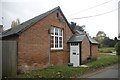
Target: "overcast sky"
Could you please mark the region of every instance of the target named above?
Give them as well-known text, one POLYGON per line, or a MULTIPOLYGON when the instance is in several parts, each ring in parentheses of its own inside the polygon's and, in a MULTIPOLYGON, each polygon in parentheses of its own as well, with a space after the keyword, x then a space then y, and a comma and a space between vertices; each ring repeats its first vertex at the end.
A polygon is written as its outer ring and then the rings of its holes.
POLYGON ((58 6, 61 8, 64 14, 70 23, 72 21, 77 23, 79 25, 84 25, 86 26, 85 30, 89 33, 90 36, 96 36, 97 32, 100 31, 104 31, 107 35, 108 37, 113 38, 118 36, 118 1, 120 1, 120 0, 2 0, 0 3, 0 12, 3 12, 1 13, 0 14, 0 24, 3 24, 5 30, 9 28, 10 28, 11 22, 16 19, 19 18, 21 23, 36 16, 41 14, 58 6), (78 19, 72 19, 74 18, 80 18, 78 19), (94 17, 89 17, 89 16, 93 16, 94 17), (3 20, 2 18, 3 16, 3 20))

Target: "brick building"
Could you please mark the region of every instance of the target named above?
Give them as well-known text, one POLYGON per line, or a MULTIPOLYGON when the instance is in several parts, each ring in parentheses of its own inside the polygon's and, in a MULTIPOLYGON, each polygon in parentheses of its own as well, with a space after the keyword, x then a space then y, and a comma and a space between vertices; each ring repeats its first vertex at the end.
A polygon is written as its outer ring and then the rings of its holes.
POLYGON ((73 33, 72 37, 68 40, 68 43, 71 44, 70 47, 70 62, 72 63, 76 63, 75 67, 76 66, 78 66, 87 62, 89 58, 90 59, 96 59, 98 55, 98 42, 90 37, 91 36, 88 36, 86 32, 82 31, 80 31, 79 27, 76 26, 75 28, 72 28, 73 33))
MULTIPOLYGON (((93 47, 90 49, 90 45, 91 45, 90 41, 87 35, 75 34, 73 34, 73 30, 69 26, 69 24, 67 20, 61 10, 60 7, 57 7, 47 12, 33 18, 13 28, 7 29, 9 30, 4 31, 2 37, 3 41, 14 41, 16 42, 14 52, 15 52, 14 57, 17 59, 13 61, 15 62, 17 66, 16 70, 19 72, 22 72, 26 70, 31 70, 40 68, 44 68, 53 65, 66 65, 71 62, 71 59, 72 59, 74 66, 76 66, 76 61, 78 61, 77 66, 78 66, 87 59, 90 55, 91 50, 94 50, 93 47), (80 44, 76 42, 72 42, 73 39, 71 38, 78 38, 80 43, 80 44), (73 49, 77 46, 76 45, 83 49, 80 49, 75 50, 73 49), (81 56, 81 58, 78 58, 78 56, 81 56), (78 52, 80 54, 77 54, 77 50, 78 52), (70 58, 73 56, 74 58, 70 58), (76 55, 75 58, 74 55, 75 55, 76 55), (77 60, 76 58, 77 57, 77 60)), ((11 55, 10 51, 11 51, 13 49, 7 50, 5 49, 3 54, 5 55, 9 54, 11 55), (7 51, 9 51, 10 52, 4 53, 7 51)), ((92 53, 97 54, 96 52, 94 53, 94 52, 92 53)), ((12 47, 14 47, 13 44, 12 47)), ((5 46, 7 46, 6 44, 5 46)), ((10 44, 9 46, 11 46, 10 44)), ((9 49, 8 47, 7 49, 9 49)), ((95 49, 97 49, 96 47, 95 49)), ((15 65, 14 63, 13 65, 15 65)), ((5 64, 4 65, 5 67, 5 64)))

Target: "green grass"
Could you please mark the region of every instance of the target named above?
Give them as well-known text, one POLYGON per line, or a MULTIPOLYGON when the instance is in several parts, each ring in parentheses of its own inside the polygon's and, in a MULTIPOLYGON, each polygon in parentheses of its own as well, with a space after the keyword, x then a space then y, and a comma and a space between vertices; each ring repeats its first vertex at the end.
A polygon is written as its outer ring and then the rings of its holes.
POLYGON ((89 68, 84 68, 76 67, 76 68, 65 66, 51 66, 53 67, 49 67, 45 69, 41 70, 34 70, 29 73, 19 75, 18 77, 25 78, 70 78, 78 76, 81 74, 85 73, 89 68))
POLYGON ((105 54, 100 54, 97 60, 90 63, 85 64, 89 66, 90 67, 85 68, 81 67, 78 67, 74 68, 76 67, 61 66, 54 66, 50 67, 40 70, 35 70, 28 72, 30 73, 22 74, 18 75, 18 77, 25 78, 69 78, 78 77, 83 74, 93 70, 93 69, 97 69, 105 67, 109 65, 110 65, 114 64, 118 62, 118 57, 116 56, 105 54))
POLYGON ((100 54, 99 55, 99 56, 97 60, 92 62, 93 63, 88 63, 87 65, 92 69, 96 69, 108 66, 109 65, 110 65, 118 63, 118 56, 114 55, 111 55, 102 53, 100 54))
POLYGON ((111 53, 115 51, 115 48, 99 48, 99 52, 102 53, 111 53))

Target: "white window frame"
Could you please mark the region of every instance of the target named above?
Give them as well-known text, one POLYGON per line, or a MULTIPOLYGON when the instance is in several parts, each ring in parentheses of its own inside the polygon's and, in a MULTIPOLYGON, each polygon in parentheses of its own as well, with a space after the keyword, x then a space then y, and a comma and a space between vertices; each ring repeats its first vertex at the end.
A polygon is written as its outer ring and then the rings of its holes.
MULTIPOLYGON (((53 29, 54 33, 53 31, 54 34, 49 35, 52 36, 53 36, 54 41, 53 45, 54 44, 53 48, 50 49, 53 50, 62 50, 63 48, 63 29, 58 28, 54 27, 52 27, 54 30, 53 29), (58 45, 57 49, 55 46, 55 41, 56 43, 55 38, 56 37, 58 37, 58 45), (60 47, 60 46, 59 43, 60 44, 59 40, 60 42, 59 38, 61 37, 62 39, 62 47, 60 47), (55 29, 58 29, 58 35, 55 35, 55 29), (62 36, 61 36, 59 31, 62 30, 62 36)), ((51 43, 50 44, 51 46, 51 43)))

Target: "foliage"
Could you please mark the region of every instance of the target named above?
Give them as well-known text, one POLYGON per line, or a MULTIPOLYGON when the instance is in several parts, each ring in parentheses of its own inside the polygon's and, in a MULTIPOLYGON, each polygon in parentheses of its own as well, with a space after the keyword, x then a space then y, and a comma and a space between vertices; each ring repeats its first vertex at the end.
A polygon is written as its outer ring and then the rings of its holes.
POLYGON ((97 32, 96 37, 97 41, 101 42, 106 36, 107 35, 103 32, 105 31, 98 31, 98 34, 97 32))
POLYGON ((12 28, 15 27, 20 24, 20 21, 17 17, 17 19, 12 21, 11 26, 12 28))
POLYGON ((76 67, 75 68, 66 66, 51 66, 53 67, 49 67, 45 69, 41 70, 34 70, 29 73, 23 74, 24 75, 19 75, 19 77, 21 77, 24 78, 22 77, 29 78, 68 78, 77 76, 84 73, 88 70, 88 68, 76 67))
POLYGON ((73 30, 78 29, 78 30, 83 32, 84 31, 86 30, 84 29, 85 27, 85 25, 80 26, 78 25, 76 24, 78 23, 72 22, 71 21, 70 25, 72 29, 73 30))
POLYGON ((117 37, 114 38, 114 40, 109 38, 110 37, 107 37, 105 33, 102 31, 98 31, 98 34, 97 32, 96 37, 94 37, 95 40, 99 42, 99 47, 114 47, 118 40, 117 41, 117 37))
POLYGON ((109 65, 117 63, 118 57, 116 56, 108 55, 104 54, 100 54, 97 60, 86 64, 90 67, 75 67, 61 66, 54 66, 50 67, 40 70, 34 70, 28 73, 24 74, 18 75, 18 77, 23 78, 70 78, 77 77, 84 74, 85 73, 86 73, 93 70, 94 69, 102 68, 109 65))
POLYGON ((99 32, 95 35, 97 36, 101 39, 105 39, 103 38, 106 37, 106 35, 104 31, 97 31, 99 32))
POLYGON ((120 32, 118 35, 119 39, 120 37, 120 32))
POLYGON ((114 40, 109 38, 110 37, 105 37, 101 43, 102 45, 102 47, 114 47, 117 42, 116 36, 114 40))
POLYGON ((114 47, 110 48, 106 48, 102 47, 104 48, 99 48, 99 52, 102 53, 111 53, 115 51, 115 48, 114 47))
POLYGON ((116 51, 119 56, 120 54, 120 41, 118 41, 115 46, 116 51))
POLYGON ((95 38, 94 39, 99 42, 100 46, 99 44, 99 47, 102 47, 102 42, 106 36, 107 35, 103 32, 105 31, 98 31, 98 33, 97 33, 95 38))
POLYGON ((74 29, 76 25, 76 23, 75 22, 71 22, 70 25, 72 29, 74 29))
POLYGON ((103 54, 100 54, 98 59, 96 59, 98 60, 88 64, 89 65, 91 69, 96 69, 104 67, 109 65, 114 64, 118 62, 118 56, 114 55, 113 57, 113 55, 105 54, 101 53, 103 54))

